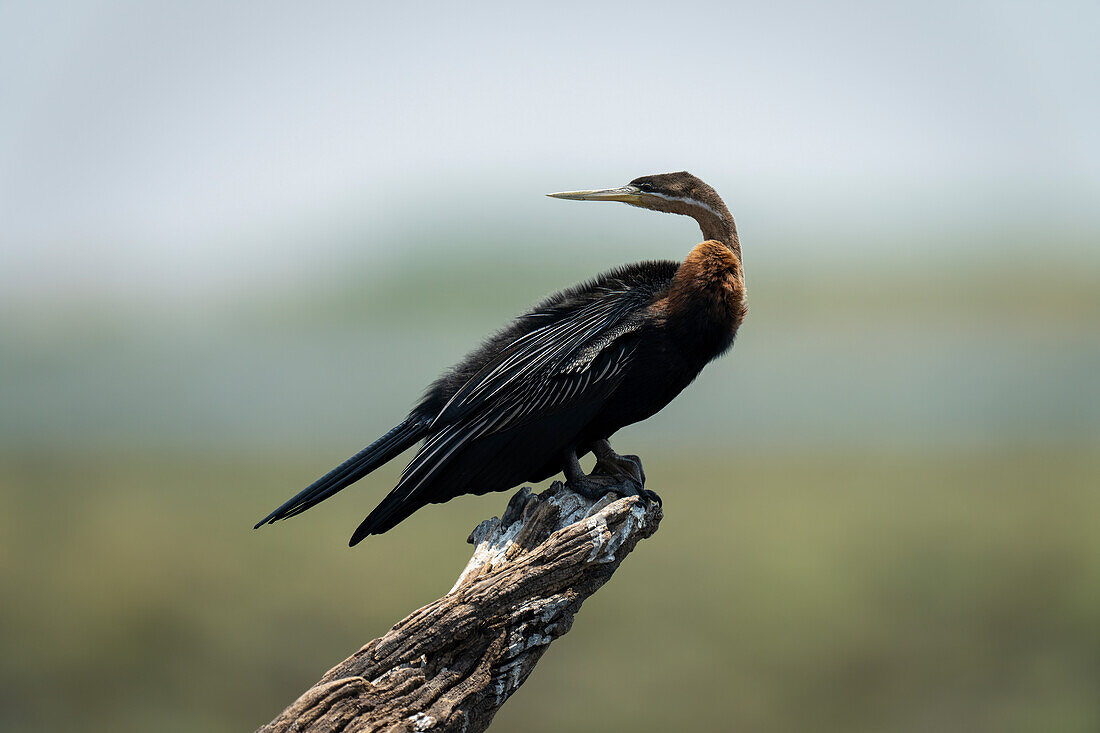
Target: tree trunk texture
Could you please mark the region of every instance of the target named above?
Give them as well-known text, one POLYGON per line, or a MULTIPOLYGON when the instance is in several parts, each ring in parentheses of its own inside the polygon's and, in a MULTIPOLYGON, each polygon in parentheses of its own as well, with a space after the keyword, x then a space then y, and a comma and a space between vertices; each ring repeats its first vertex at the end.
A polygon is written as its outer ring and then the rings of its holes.
POLYGON ((467 539, 477 549, 452 589, 440 599, 418 610, 328 672, 261 731, 457 731, 469 733, 486 730, 501 705, 523 684, 550 643, 568 632, 583 601, 607 581, 638 541, 654 534, 663 515, 660 506, 637 497, 618 498, 612 493, 592 502, 557 482, 538 496, 525 487, 512 497, 502 517, 484 520, 467 539))

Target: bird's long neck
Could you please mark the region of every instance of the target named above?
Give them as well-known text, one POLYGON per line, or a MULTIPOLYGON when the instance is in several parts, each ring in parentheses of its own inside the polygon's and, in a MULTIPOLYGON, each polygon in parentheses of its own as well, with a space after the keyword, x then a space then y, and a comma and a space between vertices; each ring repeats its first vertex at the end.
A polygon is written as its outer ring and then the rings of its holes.
POLYGON ((713 240, 721 242, 733 252, 741 260, 741 250, 734 220, 727 207, 722 202, 715 202, 719 205, 705 208, 698 206, 691 206, 689 214, 697 221, 705 240, 713 240))

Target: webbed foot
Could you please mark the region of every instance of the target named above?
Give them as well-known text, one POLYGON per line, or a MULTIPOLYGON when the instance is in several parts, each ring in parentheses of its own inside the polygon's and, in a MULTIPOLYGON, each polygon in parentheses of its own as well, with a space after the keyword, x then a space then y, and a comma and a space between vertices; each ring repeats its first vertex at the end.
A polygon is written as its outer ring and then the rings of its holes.
POLYGON ((593 472, 598 474, 628 476, 641 486, 645 486, 646 476, 639 457, 635 455, 620 455, 613 453, 599 455, 593 472))
POLYGON ((640 459, 635 455, 617 455, 606 440, 596 442, 592 449, 598 460, 592 474, 585 474, 581 468, 575 452, 571 449, 566 452, 565 459, 566 486, 577 493, 594 501, 609 493, 616 493, 624 497, 637 496, 648 502, 655 502, 660 507, 663 502, 655 492, 644 488, 645 476, 640 459))
POLYGON ((662 506, 661 498, 653 491, 644 488, 641 483, 632 476, 621 473, 612 475, 593 471, 593 473, 569 478, 566 483, 567 488, 593 501, 597 500, 608 493, 616 493, 624 497, 631 496, 637 496, 648 502, 655 502, 658 506, 662 506))

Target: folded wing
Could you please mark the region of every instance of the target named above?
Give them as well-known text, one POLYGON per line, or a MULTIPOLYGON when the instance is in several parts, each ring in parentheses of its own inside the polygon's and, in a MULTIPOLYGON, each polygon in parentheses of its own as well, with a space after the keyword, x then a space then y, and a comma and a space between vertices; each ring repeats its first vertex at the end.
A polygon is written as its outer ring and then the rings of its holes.
POLYGON ((398 485, 363 522, 352 537, 352 546, 368 535, 385 531, 428 502, 446 500, 427 492, 437 477, 464 449, 489 436, 522 427, 536 421, 550 419, 583 404, 587 414, 604 402, 619 383, 636 350, 636 334, 643 326, 644 296, 629 289, 604 291, 589 302, 562 312, 535 313, 530 317, 540 324, 511 342, 477 372, 447 402, 428 428, 428 438, 405 470, 398 485))

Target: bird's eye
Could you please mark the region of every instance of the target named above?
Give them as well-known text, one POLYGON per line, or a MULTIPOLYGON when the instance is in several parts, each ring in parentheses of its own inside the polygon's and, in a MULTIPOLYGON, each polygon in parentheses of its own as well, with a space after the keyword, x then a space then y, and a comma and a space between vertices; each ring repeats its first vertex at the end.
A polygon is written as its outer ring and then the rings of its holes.
POLYGON ((641 183, 635 185, 639 190, 644 192, 648 192, 652 191, 652 186, 650 183, 646 183, 641 183))

